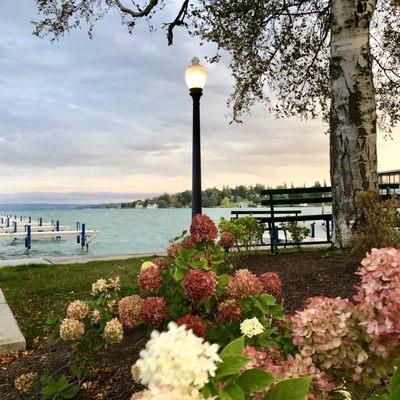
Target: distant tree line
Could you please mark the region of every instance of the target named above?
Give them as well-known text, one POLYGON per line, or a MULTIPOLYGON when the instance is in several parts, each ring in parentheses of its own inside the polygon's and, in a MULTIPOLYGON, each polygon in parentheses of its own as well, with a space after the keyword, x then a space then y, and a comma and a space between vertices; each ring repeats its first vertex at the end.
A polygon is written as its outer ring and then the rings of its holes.
MULTIPOLYGON (((267 186, 259 184, 249 186, 239 185, 233 188, 225 185, 221 190, 215 187, 206 189, 202 192, 202 204, 204 208, 219 207, 232 207, 239 206, 240 203, 245 203, 250 207, 259 205, 262 199, 261 192, 266 189, 274 189, 272 186, 267 186)), ((185 191, 172 194, 165 193, 161 195, 151 198, 147 198, 143 200, 137 200, 125 203, 121 203, 118 207, 123 208, 144 208, 150 205, 156 204, 159 208, 184 208, 191 207, 191 190, 185 190, 185 191)), ((289 198, 306 198, 314 195, 307 195, 289 194, 289 198)), ((295 187, 293 183, 289 186, 285 183, 274 188, 276 189, 291 188, 295 187)), ((325 180, 322 185, 318 180, 312 186, 317 187, 327 186, 325 180)), ((108 204, 104 207, 111 208, 116 208, 117 204, 108 204)))

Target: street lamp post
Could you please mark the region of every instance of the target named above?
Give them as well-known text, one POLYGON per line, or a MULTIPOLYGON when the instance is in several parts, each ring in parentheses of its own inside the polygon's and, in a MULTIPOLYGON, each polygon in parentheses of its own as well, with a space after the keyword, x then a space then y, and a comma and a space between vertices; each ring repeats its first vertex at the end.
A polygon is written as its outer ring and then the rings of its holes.
POLYGON ((202 213, 201 198, 201 157, 200 134, 200 99, 203 93, 203 89, 207 80, 207 76, 205 68, 199 64, 199 59, 195 57, 192 61, 192 63, 187 69, 185 75, 186 83, 189 88, 191 96, 193 100, 193 127, 192 172, 192 218, 196 215, 202 213))

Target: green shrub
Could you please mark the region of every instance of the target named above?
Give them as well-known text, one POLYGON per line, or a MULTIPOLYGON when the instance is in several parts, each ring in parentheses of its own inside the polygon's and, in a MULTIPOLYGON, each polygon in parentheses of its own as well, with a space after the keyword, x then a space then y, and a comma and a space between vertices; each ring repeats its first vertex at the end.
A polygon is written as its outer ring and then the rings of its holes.
POLYGON ((222 217, 219 223, 219 228, 220 232, 229 232, 236 236, 239 251, 241 245, 248 254, 252 247, 259 245, 261 243, 264 230, 264 226, 251 215, 231 220, 227 220, 222 217))
POLYGON ((285 233, 285 236, 287 231, 290 235, 290 239, 295 243, 299 250, 301 250, 301 246, 300 245, 306 238, 310 236, 310 229, 304 226, 299 226, 298 221, 289 221, 291 222, 286 222, 281 224, 281 226, 285 233))

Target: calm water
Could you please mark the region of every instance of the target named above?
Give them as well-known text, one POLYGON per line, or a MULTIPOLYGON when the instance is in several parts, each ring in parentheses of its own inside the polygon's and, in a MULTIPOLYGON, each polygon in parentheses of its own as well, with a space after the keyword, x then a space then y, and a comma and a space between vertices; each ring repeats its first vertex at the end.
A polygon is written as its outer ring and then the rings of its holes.
MULTIPOLYGON (((190 223, 191 209, 69 209, 59 210, 26 210, 22 211, 0 210, 11 214, 31 216, 33 218, 43 217, 43 221, 60 220, 61 224, 68 225, 75 230, 77 220, 86 224, 87 229, 99 229, 101 232, 90 245, 88 253, 77 244, 75 237, 67 237, 61 240, 45 239, 33 239, 32 247, 29 251, 25 249, 23 240, 0 239, 0 259, 22 258, 78 256, 108 255, 119 254, 155 252, 165 251, 168 245, 169 239, 178 235, 183 229, 187 229, 190 223)), ((204 213, 208 215, 217 223, 221 217, 230 218, 232 209, 221 208, 203 209, 204 213)), ((322 212, 319 207, 308 207, 302 209, 304 214, 314 214, 322 212)), ((323 226, 317 226, 317 236, 323 235, 323 226)))

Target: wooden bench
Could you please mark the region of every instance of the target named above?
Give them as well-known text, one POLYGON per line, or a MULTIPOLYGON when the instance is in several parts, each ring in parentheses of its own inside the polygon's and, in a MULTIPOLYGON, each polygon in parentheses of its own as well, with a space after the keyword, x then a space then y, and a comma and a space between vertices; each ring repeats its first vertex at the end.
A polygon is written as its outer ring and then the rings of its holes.
MULTIPOLYGON (((272 211, 268 210, 262 210, 264 211, 258 210, 251 211, 247 210, 246 211, 242 210, 238 211, 234 210, 235 211, 231 211, 231 215, 235 215, 231 219, 235 219, 239 218, 239 215, 270 215, 272 211)), ((289 215, 293 214, 297 216, 297 215, 301 214, 302 210, 287 210, 289 211, 281 210, 274 210, 275 214, 280 214, 289 215)), ((255 217, 256 219, 260 219, 260 217, 255 217)))
MULTIPOLYGON (((313 187, 309 188, 275 189, 263 190, 260 194, 268 198, 261 201, 262 205, 270 207, 270 217, 259 218, 260 222, 264 223, 268 228, 270 239, 271 254, 276 254, 278 250, 278 246, 287 246, 288 243, 287 238, 283 243, 279 239, 279 230, 283 229, 276 224, 295 221, 303 222, 308 221, 324 221, 326 228, 326 236, 325 240, 321 240, 298 243, 290 242, 290 244, 298 246, 299 245, 332 244, 333 218, 331 213, 326 214, 308 215, 295 215, 277 216, 283 212, 275 210, 275 206, 291 206, 303 204, 321 204, 332 203, 331 187, 313 187)), ((382 199, 388 199, 396 190, 400 188, 400 184, 382 184, 380 188, 382 199)))

